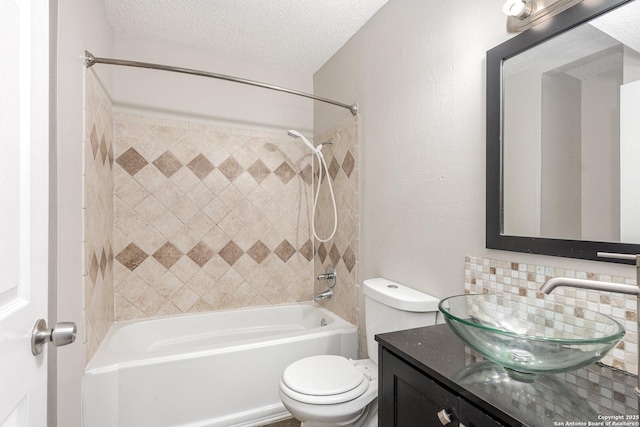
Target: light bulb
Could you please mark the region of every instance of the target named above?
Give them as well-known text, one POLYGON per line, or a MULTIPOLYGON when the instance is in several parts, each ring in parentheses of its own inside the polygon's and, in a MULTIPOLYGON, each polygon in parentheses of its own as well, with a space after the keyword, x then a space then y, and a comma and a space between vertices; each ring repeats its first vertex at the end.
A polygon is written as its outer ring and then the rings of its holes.
POLYGON ((507 0, 503 7, 503 11, 506 15, 511 16, 522 19, 528 17, 532 9, 532 6, 524 0, 507 0))

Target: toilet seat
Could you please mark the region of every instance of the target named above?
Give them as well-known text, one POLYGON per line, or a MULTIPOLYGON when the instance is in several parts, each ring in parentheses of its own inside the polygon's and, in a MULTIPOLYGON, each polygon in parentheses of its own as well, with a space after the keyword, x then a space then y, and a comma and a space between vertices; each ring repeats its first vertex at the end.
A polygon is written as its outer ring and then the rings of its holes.
POLYGON ((307 357, 297 361, 288 366, 283 373, 280 385, 282 392, 291 398, 302 403, 315 404, 336 404, 346 402, 360 397, 369 387, 369 379, 361 370, 356 367, 352 361, 341 356, 327 355, 307 357))

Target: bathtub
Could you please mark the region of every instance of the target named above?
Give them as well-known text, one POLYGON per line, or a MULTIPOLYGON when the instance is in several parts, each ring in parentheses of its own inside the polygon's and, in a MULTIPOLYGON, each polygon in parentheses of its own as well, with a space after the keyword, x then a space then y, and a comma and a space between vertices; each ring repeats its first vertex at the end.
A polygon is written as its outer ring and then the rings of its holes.
POLYGON ((313 303, 290 304, 120 322, 113 325, 83 374, 83 427, 238 426, 255 426, 277 421, 289 416, 278 396, 279 381, 285 366, 300 358, 320 354, 334 354, 355 358, 357 354, 357 327, 313 303))

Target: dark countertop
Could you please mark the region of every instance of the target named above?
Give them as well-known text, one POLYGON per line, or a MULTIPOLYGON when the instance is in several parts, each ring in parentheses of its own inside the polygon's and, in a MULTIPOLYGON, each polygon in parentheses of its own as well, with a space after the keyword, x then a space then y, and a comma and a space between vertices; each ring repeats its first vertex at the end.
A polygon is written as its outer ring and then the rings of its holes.
POLYGON ((376 340, 380 345, 462 397, 508 425, 541 426, 639 426, 638 410, 639 401, 634 391, 638 377, 598 364, 561 374, 532 376, 510 372, 491 362, 485 361, 459 339, 447 325, 439 325, 376 335, 376 340))

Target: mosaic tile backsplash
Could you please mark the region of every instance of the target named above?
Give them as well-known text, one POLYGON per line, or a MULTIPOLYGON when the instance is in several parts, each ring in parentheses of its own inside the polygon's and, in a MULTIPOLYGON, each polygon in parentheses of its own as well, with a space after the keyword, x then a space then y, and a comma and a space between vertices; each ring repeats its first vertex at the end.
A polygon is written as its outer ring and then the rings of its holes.
POLYGON ((116 147, 115 154, 115 229, 114 233, 115 305, 116 320, 309 300, 312 296, 314 250, 310 233, 311 157, 306 146, 285 134, 253 131, 133 115, 115 114, 116 147))
POLYGON ((114 320, 113 249, 113 219, 114 209, 113 205, 114 159, 113 122, 112 102, 91 70, 87 71, 85 83, 85 106, 84 173, 83 187, 84 191, 83 209, 84 215, 84 274, 86 327, 85 338, 85 360, 89 362, 114 320))
POLYGON ((553 293, 546 295, 538 291, 547 279, 554 277, 569 277, 604 281, 627 284, 635 284, 635 278, 613 276, 546 266, 528 264, 468 256, 465 260, 465 293, 485 293, 496 292, 519 295, 528 299, 528 304, 535 307, 547 308, 552 312, 559 308, 564 310, 565 306, 591 310, 610 316, 625 326, 626 332, 624 339, 600 361, 604 364, 637 375, 638 337, 636 314, 636 296, 599 291, 592 291, 567 287, 556 288, 553 293))

